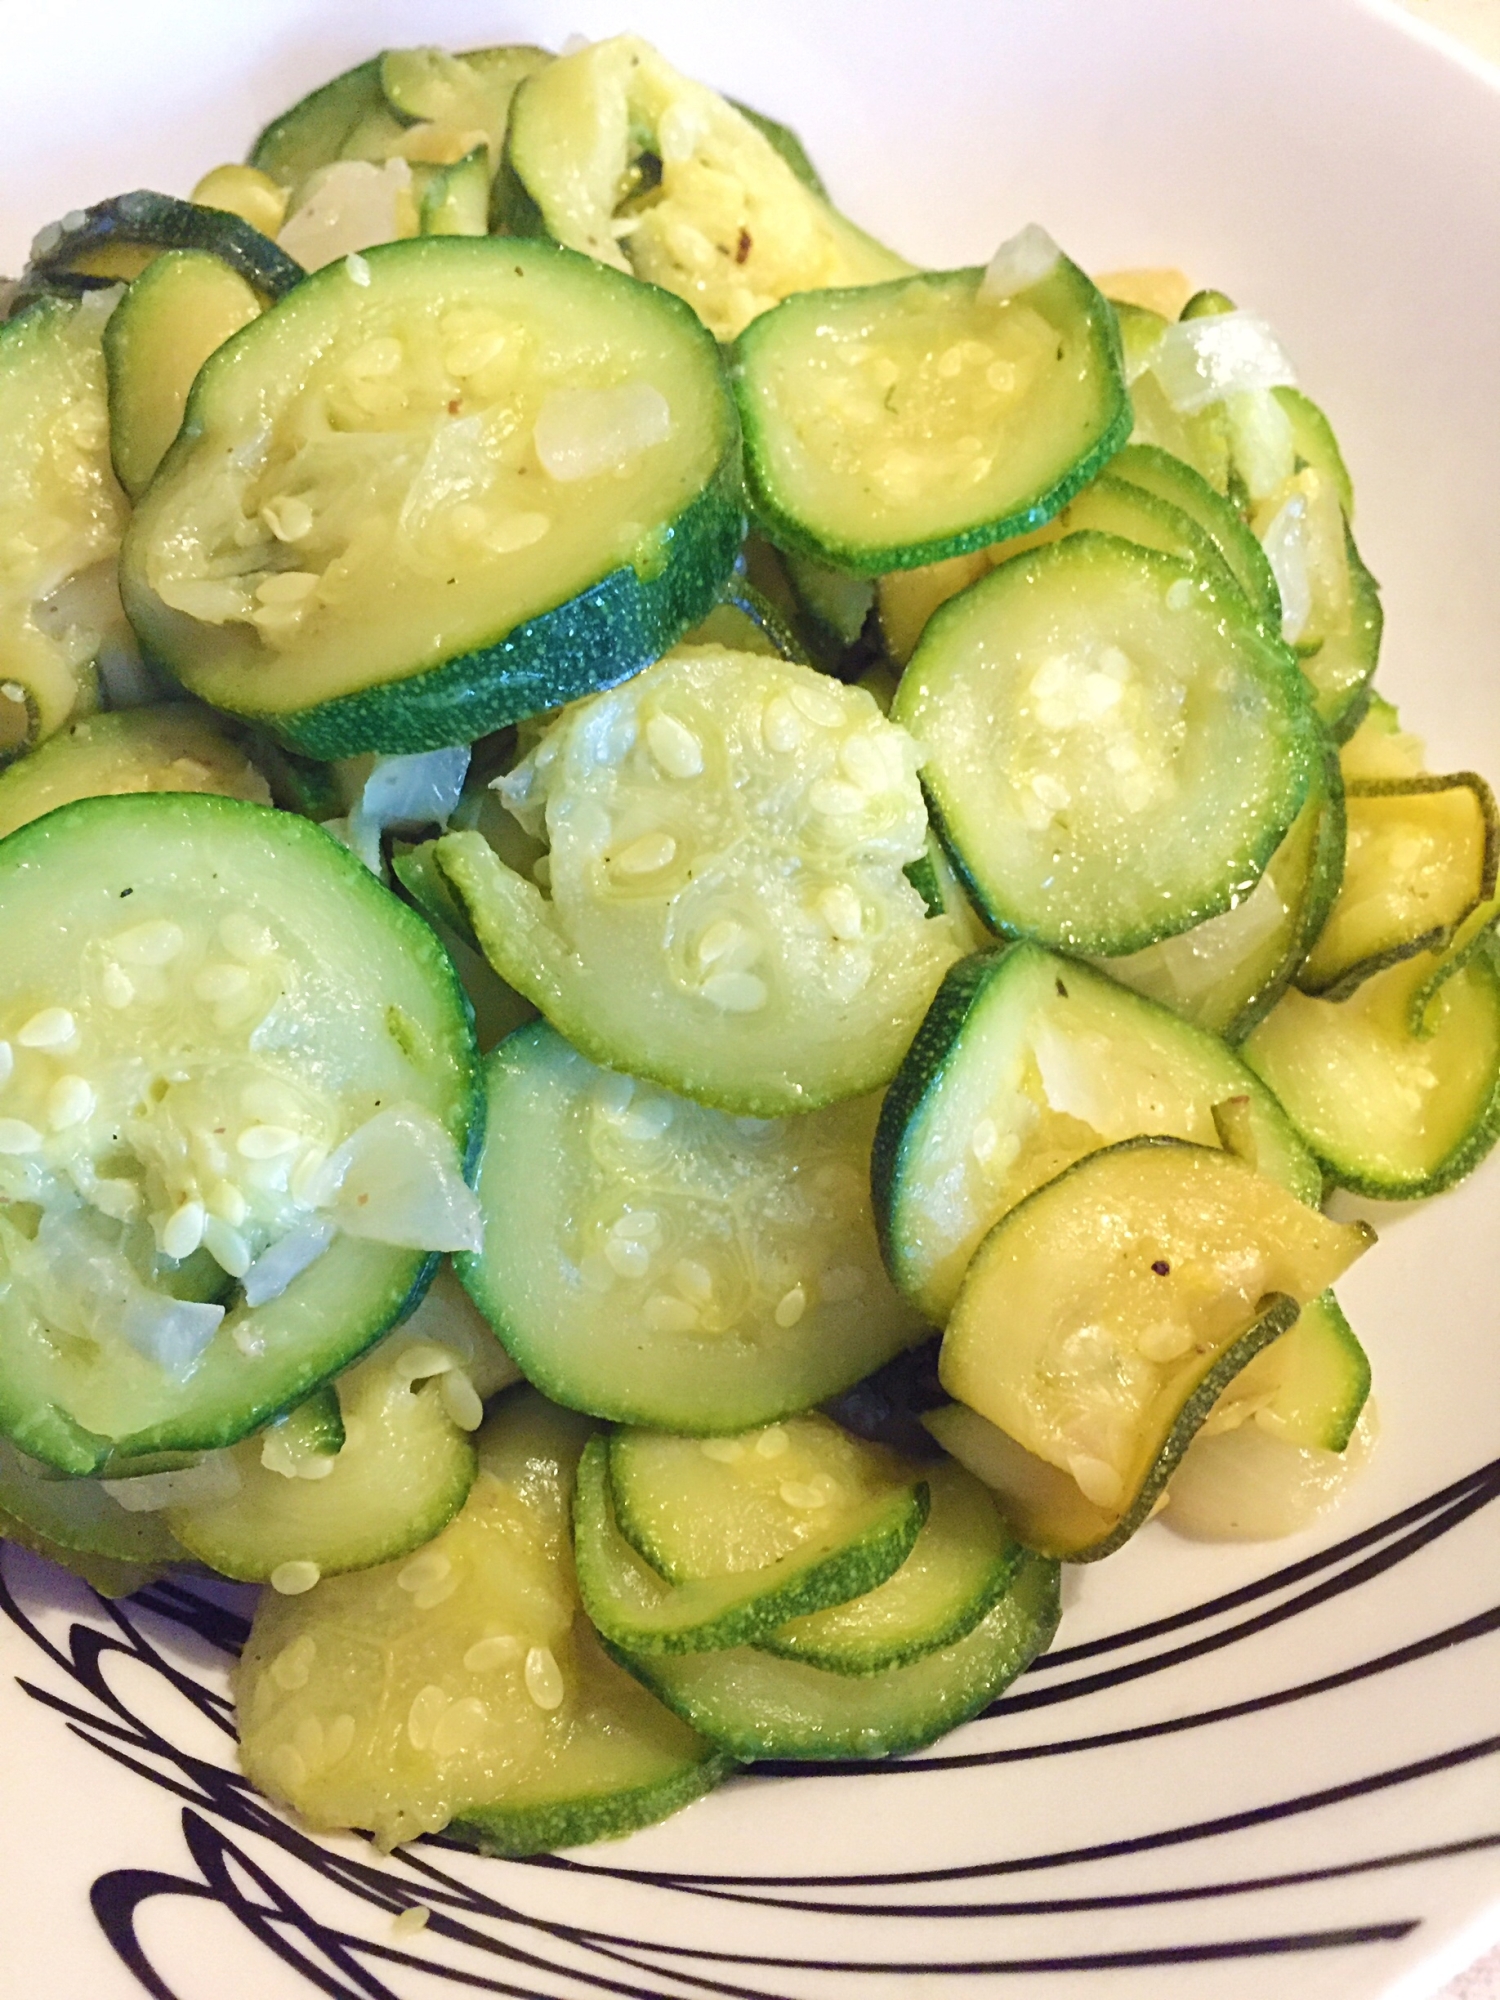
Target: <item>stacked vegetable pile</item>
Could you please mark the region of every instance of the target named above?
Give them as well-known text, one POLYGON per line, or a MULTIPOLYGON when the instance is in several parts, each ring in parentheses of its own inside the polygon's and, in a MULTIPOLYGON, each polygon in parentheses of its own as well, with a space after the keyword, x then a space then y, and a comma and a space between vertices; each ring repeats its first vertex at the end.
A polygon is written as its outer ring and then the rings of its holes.
POLYGON ((118 1593, 179 1562, 265 1585, 236 1687, 247 1773, 316 1823, 521 1853, 629 1830, 688 1802, 747 1759, 878 1757, 918 1746, 983 1709, 1053 1636, 1061 1563, 1107 1555, 1157 1512, 1192 1534, 1284 1533, 1341 1490, 1370 1443, 1368 1362, 1329 1288, 1374 1236, 1320 1210, 1329 1186, 1402 1200, 1449 1186, 1492 1145, 1500 1118, 1495 802, 1474 773, 1434 776, 1372 684, 1382 624, 1338 444, 1263 321, 1162 271, 1093 282, 1034 226, 968 271, 917 271, 836 211, 797 139, 623 37, 575 50, 390 51, 313 92, 184 200, 136 191, 44 228, 0 336, 0 1471, 4 1533, 118 1593))

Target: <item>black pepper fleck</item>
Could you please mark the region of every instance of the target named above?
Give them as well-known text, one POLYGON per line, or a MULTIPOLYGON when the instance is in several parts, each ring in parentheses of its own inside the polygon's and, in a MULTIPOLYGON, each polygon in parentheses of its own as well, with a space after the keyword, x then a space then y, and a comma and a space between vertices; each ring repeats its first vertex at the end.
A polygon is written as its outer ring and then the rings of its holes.
POLYGON ((1151 1269, 1156 1275, 1164 1277, 1170 1274, 1170 1263, 1164 1259, 1158 1259, 1152 1262, 1151 1269))

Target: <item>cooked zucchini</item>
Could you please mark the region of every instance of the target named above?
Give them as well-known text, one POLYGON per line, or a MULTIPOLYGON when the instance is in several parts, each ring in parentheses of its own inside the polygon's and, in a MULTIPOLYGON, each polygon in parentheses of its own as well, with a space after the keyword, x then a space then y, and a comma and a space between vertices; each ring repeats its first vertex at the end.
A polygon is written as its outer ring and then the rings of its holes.
POLYGON ((1183 1451, 1230 1381, 1375 1239, 1363 1223, 1336 1225, 1227 1153, 1170 1139, 1145 1139, 1093 1152, 1011 1210, 991 1231, 970 1265, 945 1333, 940 1368, 943 1385, 959 1402, 1000 1429, 1017 1461, 1000 1483, 966 1451, 942 1412, 926 1419, 938 1441, 1002 1492, 1002 1508, 1024 1544, 1070 1560, 1094 1560, 1122 1544, 1145 1520, 1183 1451))
POLYGON ((737 1432, 813 1405, 867 1375, 922 1334, 920 1320, 884 1277, 869 1204, 869 1157, 878 1105, 870 1098, 770 1124, 741 1120, 588 1062, 543 1022, 507 1038, 487 1062, 488 1112, 477 1189, 485 1221, 484 1248, 459 1260, 464 1282, 527 1375, 557 1401, 601 1416, 683 1432, 737 1432))
POLYGON ((527 833, 546 842, 546 889, 507 866, 478 832, 448 833, 435 854, 494 966, 588 1057, 729 1111, 766 1118, 870 1092, 889 1079, 958 943, 946 919, 932 919, 901 869, 923 852, 926 826, 911 740, 883 720, 870 696, 792 663, 710 648, 676 652, 620 688, 564 711, 498 788, 527 833))
POLYGON ((1221 1041, 1095 971, 1026 943, 967 959, 949 972, 884 1103, 873 1155, 872 1179, 882 1247, 895 1280, 935 1324, 947 1320, 973 1254, 991 1227, 1027 1195, 1087 1153, 1147 1133, 1216 1144, 1214 1108, 1242 1098, 1260 1170, 1315 1207, 1322 1189, 1318 1167, 1274 1099, 1221 1041))
POLYGON ((305 275, 303 266, 236 214, 147 190, 138 190, 97 203, 42 228, 32 243, 30 269, 42 275, 69 274, 123 281, 134 280, 162 251, 202 250, 213 255, 269 302, 287 294, 305 275))
POLYGON ((1320 733, 1291 655, 1265 634, 1243 595, 1218 588, 1192 566, 1109 535, 1081 533, 1005 563, 934 615, 904 675, 892 713, 928 750, 922 776, 942 837, 986 919, 998 930, 1086 954, 1123 955, 1231 908, 1253 887, 1304 804, 1323 755, 1320 733))
POLYGON ((1086 483, 1124 440, 1130 421, 1113 314, 1082 272, 1057 252, 1050 265, 1024 283, 996 282, 982 269, 930 274, 839 292, 801 293, 755 319, 736 344, 730 367, 745 434, 747 483, 752 508, 778 544, 865 576, 932 563, 1039 527, 1086 483))
POLYGON ((145 646, 205 700, 260 721, 292 745, 326 758, 366 750, 415 751, 456 743, 638 672, 712 606, 730 572, 740 535, 736 423, 712 343, 681 305, 548 245, 438 236, 387 246, 321 270, 209 360, 195 382, 181 434, 131 523, 121 574, 128 609, 145 646))
POLYGON ((208 792, 269 806, 272 798, 264 775, 207 711, 184 702, 93 715, 68 725, 30 755, 0 772, 0 837, 61 806, 83 798, 142 792, 208 792))

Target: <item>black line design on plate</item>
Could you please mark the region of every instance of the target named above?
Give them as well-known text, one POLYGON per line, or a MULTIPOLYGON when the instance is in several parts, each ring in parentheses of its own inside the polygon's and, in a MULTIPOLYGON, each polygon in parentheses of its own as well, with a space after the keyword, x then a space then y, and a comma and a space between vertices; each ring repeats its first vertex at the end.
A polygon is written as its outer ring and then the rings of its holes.
MULTIPOLYGON (((126 1604, 99 1603, 103 1624, 72 1620, 64 1649, 39 1628, 0 1575, 0 1610, 87 1703, 23 1679, 24 1692, 62 1718, 72 1735, 180 1801, 183 1841, 196 1875, 120 1868, 93 1884, 92 1907, 117 1956, 153 2000, 198 2000, 173 1990, 147 1955, 136 1928, 137 1911, 162 1896, 216 1904, 313 1990, 341 2000, 398 2000, 382 1970, 398 1967, 442 1984, 535 2000, 544 1976, 548 1990, 658 2000, 719 1993, 733 2000, 786 2000, 784 1993, 709 1977, 709 1965, 779 1972, 1002 1974, 1076 1972, 1354 1948, 1402 1940, 1420 1924, 1417 1916, 1187 1944, 1162 1940, 1107 1953, 851 1962, 742 1954, 630 1938, 541 1918, 448 1873, 436 1860, 448 1841, 423 1842, 382 1864, 327 1850, 264 1803, 236 1770, 183 1750, 138 1716, 113 1687, 109 1668, 121 1658, 148 1669, 199 1717, 232 1740, 230 1702, 154 1644, 143 1617, 172 1623, 223 1654, 238 1653, 249 1626, 210 1589, 169 1577, 126 1604), (370 1921, 421 1901, 432 1911, 420 1954, 320 1922, 228 1828, 267 1844, 284 1865, 313 1870, 370 1921), (495 1974, 433 1956, 442 1941, 485 1953, 495 1974)), ((1172 1849, 1369 1796, 1497 1753, 1500 1737, 1489 1736, 1346 1783, 1236 1813, 1082 1848, 928 1870, 830 1877, 673 1875, 541 1855, 511 1869, 558 1869, 679 1896, 770 1905, 783 1915, 1031 1917, 1171 1906, 1344 1878, 1500 1846, 1498 1832, 1297 1873, 1085 1897, 884 1907, 773 1895, 773 1891, 897 1888, 993 1878, 1172 1849)), ((1416 1554, 1500 1495, 1500 1460, 1313 1558, 1188 1610, 1049 1656, 1040 1671, 1126 1651, 1261 1603, 1255 1615, 1142 1659, 1022 1691, 990 1711, 993 1718, 1098 1692, 1244 1640, 1358 1587, 1416 1554)), ((1500 1606, 1339 1673, 1168 1722, 1041 1745, 874 1766, 879 1772, 1005 1762, 1096 1748, 1282 1706, 1403 1665, 1500 1628, 1500 1606)), ((792 1766, 786 1774, 819 1775, 840 1767, 792 1766)))

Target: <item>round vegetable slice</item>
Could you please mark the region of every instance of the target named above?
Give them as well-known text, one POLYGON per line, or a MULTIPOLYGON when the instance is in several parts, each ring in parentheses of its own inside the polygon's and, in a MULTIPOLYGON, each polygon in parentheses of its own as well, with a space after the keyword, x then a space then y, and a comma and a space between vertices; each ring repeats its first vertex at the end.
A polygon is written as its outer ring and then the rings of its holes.
POLYGON ((993 927, 1087 954, 1124 954, 1230 908, 1255 884, 1304 802, 1324 752, 1304 684, 1289 653, 1264 633, 1244 596, 1224 591, 1180 561, 1108 535, 1082 533, 1004 564, 934 615, 904 675, 892 713, 928 750, 922 776, 946 843, 993 927))
POLYGON ((186 249, 208 251, 268 300, 281 297, 305 277, 304 267, 236 213, 143 189, 102 201, 45 226, 32 243, 30 270, 43 275, 66 273, 132 281, 159 253, 186 249))
POLYGON ((518 1030, 488 1059, 486 1141, 476 1185, 485 1219, 484 1249, 459 1260, 463 1280, 528 1377, 561 1403, 601 1416, 683 1432, 737 1432, 816 1403, 861 1379, 919 1336, 921 1323, 884 1277, 870 1209, 868 1169, 877 1105, 869 1098, 770 1124, 741 1120, 591 1064, 543 1022, 518 1030))
POLYGON ((476 1110, 473 1032, 450 964, 426 926, 313 823, 226 797, 160 794, 83 800, 50 813, 0 842, 0 924, 14 948, 0 964, 0 1268, 0 1425, 26 1452, 75 1473, 146 1454, 224 1446, 303 1398, 389 1327, 428 1277, 430 1251, 473 1244, 478 1215, 461 1176, 476 1110))
POLYGON ((440 1536, 414 1558, 319 1583, 301 1596, 264 1592, 235 1681, 242 1759, 251 1781, 319 1826, 367 1828, 384 1848, 455 1822, 449 1837, 490 1852, 522 1854, 623 1833, 677 1809, 721 1780, 731 1766, 605 1658, 579 1612, 566 1532, 574 1467, 588 1426, 526 1391, 507 1399, 478 1438, 482 1468, 465 1508, 440 1536))
POLYGON ((682 304, 547 244, 445 236, 389 244, 323 268, 211 358, 196 379, 179 437, 133 520, 121 576, 128 610, 147 648, 204 699, 261 721, 294 746, 326 758, 367 750, 414 751, 460 742, 638 672, 711 608, 731 570, 741 533, 737 424, 713 342, 682 304))
POLYGON ((449 833, 435 854, 496 970, 589 1057, 727 1110, 766 1118, 873 1091, 891 1077, 958 942, 947 918, 932 918, 902 869, 923 853, 926 823, 911 740, 882 717, 872 697, 791 662, 703 647, 677 652, 621 688, 567 710, 497 788, 528 834, 546 842, 545 889, 506 866, 478 832, 449 833))
POLYGON ((1088 481, 1128 434, 1130 419, 1113 314, 1084 274, 1051 246, 1051 262, 1013 278, 994 279, 983 269, 936 273, 838 292, 800 293, 754 321, 736 343, 731 369, 745 433, 747 483, 753 508, 778 543, 863 575, 931 563, 1038 527, 1088 481))
POLYGON ((145 792, 209 792, 268 806, 272 800, 265 777, 210 713, 184 702, 93 715, 71 724, 24 759, 0 773, 0 837, 58 807, 82 798, 145 792))

